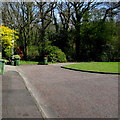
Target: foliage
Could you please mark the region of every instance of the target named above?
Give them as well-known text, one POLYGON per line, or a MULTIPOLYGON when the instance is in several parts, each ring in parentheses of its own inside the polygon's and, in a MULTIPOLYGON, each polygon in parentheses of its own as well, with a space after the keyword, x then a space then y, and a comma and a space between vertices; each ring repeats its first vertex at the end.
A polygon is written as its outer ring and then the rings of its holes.
POLYGON ((51 62, 66 62, 67 60, 66 59, 66 55, 65 55, 63 51, 62 53, 62 50, 55 46, 50 46, 50 45, 46 47, 46 53, 48 56, 48 60, 51 62))
POLYGON ((6 48, 4 51, 4 53, 7 59, 8 57, 8 60, 11 56, 12 58, 12 49, 10 48, 6 48))
MULTIPOLYGON (((16 44, 23 50, 24 58, 25 59, 29 58, 29 60, 38 60, 40 57, 42 61, 44 55, 52 56, 50 61, 59 61, 58 56, 61 56, 59 59, 64 59, 66 55, 68 61, 115 61, 115 59, 120 59, 120 51, 119 53, 120 45, 119 38, 115 38, 117 37, 116 31, 120 31, 115 27, 119 27, 115 25, 118 20, 120 3, 91 2, 53 2, 49 3, 45 2, 32 2, 28 3, 24 2, 10 3, 2 3, 3 7, 2 8, 2 20, 6 27, 7 26, 17 28, 19 32, 19 39, 16 44), (55 48, 51 46, 57 46, 58 48, 53 49, 55 48), (50 34, 46 34, 48 30, 50 34), (58 53, 63 53, 60 55, 58 53)), ((11 46, 11 42, 7 41, 4 45, 8 45, 11 46)), ((7 39, 9 38, 4 38, 7 39)))
POLYGON ((16 34, 18 33, 16 31, 9 28, 5 26, 1 25, 0 28, 0 37, 2 41, 2 47, 5 48, 11 48, 13 43, 12 42, 13 38, 15 42, 17 38, 18 40, 18 36, 16 34))
POLYGON ((104 23, 100 21, 96 21, 98 22, 89 22, 85 23, 82 25, 80 34, 81 38, 81 57, 82 61, 111 61, 113 57, 114 54, 113 54, 115 50, 113 49, 116 49, 114 44, 116 44, 117 37, 116 34, 116 27, 115 23, 111 22, 106 22, 104 23))
POLYGON ((104 37, 103 35, 104 39, 105 41, 106 39, 106 44, 104 45, 105 47, 101 57, 102 61, 113 61, 117 58, 115 57, 118 57, 118 52, 119 54, 118 49, 118 45, 119 47, 120 43, 118 43, 117 32, 117 28, 115 23, 113 22, 107 22, 104 24, 105 28, 104 37))
POLYGON ((32 46, 34 45, 28 47, 28 59, 31 60, 37 60, 39 57, 38 47, 36 46, 32 46))
POLYGON ((18 55, 13 55, 13 58, 19 58, 20 60, 20 56, 18 55))
POLYGON ((65 30, 61 29, 57 32, 55 32, 51 31, 48 36, 48 38, 51 42, 52 40, 52 45, 55 46, 56 46, 62 50, 66 55, 67 60, 70 61, 74 61, 75 59, 75 54, 74 39, 74 30, 72 29, 68 31, 63 31, 65 30))
POLYGON ((9 28, 5 26, 1 25, 0 28, 0 37, 2 41, 1 45, 2 44, 3 57, 4 56, 8 58, 10 58, 12 55, 12 45, 13 47, 12 39, 13 41, 13 38, 15 43, 18 38, 17 33, 16 31, 9 28))

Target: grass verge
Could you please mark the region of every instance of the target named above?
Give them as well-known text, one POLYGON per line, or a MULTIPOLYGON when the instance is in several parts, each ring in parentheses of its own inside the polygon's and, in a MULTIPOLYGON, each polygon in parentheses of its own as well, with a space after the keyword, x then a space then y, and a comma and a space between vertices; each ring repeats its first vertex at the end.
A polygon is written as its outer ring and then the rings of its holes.
MULTIPOLYGON (((20 60, 20 65, 21 65, 34 64, 39 65, 37 64, 41 65, 44 63, 42 62, 30 61, 28 61, 20 60)), ((48 64, 51 64, 56 63, 58 62, 48 62, 48 64)))
POLYGON ((32 61, 28 61, 20 60, 20 65, 24 65, 31 64, 38 64, 40 62, 32 61))
POLYGON ((75 69, 79 70, 90 71, 102 72, 115 73, 120 73, 120 69, 118 69, 120 65, 120 62, 89 62, 87 63, 82 63, 67 65, 63 66, 63 67, 75 69))

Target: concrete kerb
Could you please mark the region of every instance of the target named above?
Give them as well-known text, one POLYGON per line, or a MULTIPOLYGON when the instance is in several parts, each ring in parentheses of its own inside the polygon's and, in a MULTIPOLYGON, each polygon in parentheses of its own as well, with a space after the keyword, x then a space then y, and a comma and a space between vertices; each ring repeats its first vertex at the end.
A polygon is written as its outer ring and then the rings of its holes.
POLYGON ((43 104, 42 99, 40 99, 38 91, 34 88, 34 86, 28 81, 28 77, 27 79, 26 77, 21 69, 19 67, 19 71, 16 69, 19 74, 23 79, 26 87, 30 93, 32 97, 33 97, 38 108, 43 118, 43 119, 50 118, 55 118, 55 116, 58 117, 55 115, 53 115, 55 114, 51 112, 48 108, 44 108, 44 105, 41 105, 42 102, 43 104))
POLYGON ((120 73, 116 73, 104 72, 91 71, 81 70, 70 68, 66 68, 68 67, 61 66, 61 68, 71 70, 83 72, 95 73, 102 74, 107 74, 120 75, 120 73))

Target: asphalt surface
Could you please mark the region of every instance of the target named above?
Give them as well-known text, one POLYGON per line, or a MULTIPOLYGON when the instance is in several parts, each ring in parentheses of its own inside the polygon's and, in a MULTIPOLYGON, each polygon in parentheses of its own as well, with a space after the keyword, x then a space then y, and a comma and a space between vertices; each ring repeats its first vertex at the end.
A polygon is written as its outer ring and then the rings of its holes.
POLYGON ((53 65, 26 65, 17 67, 17 69, 23 77, 25 81, 27 86, 31 92, 31 93, 36 99, 37 103, 46 117, 49 118, 118 118, 118 75, 103 74, 91 73, 76 71, 69 70, 60 68, 60 64, 55 64, 53 65))
POLYGON ((7 70, 2 77, 2 118, 42 118, 40 111, 38 109, 34 99, 29 92, 26 87, 24 83, 23 79, 15 69, 14 65, 13 67, 7 66, 6 68, 7 70))

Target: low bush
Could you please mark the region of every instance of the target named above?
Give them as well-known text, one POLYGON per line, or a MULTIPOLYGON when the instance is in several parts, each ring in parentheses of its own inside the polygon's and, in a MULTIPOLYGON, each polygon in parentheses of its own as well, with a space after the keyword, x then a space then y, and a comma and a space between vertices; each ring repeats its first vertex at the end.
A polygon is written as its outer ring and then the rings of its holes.
POLYGON ((48 61, 51 62, 66 62, 67 60, 66 61, 66 56, 64 52, 62 52, 62 50, 55 46, 52 46, 50 45, 46 47, 45 52, 46 50, 46 55, 48 55, 48 61))
MULTIPOLYGON (((66 62, 67 60, 66 61, 66 56, 64 52, 62 52, 62 50, 55 46, 47 45, 44 49, 44 55, 47 55, 48 57, 48 61, 51 62, 66 62)), ((39 61, 41 57, 41 62, 43 60, 43 56, 41 56, 43 55, 39 56, 38 47, 36 46, 30 46, 28 50, 28 60, 35 61, 39 61)))
POLYGON ((13 55, 13 58, 19 58, 20 60, 20 56, 18 55, 13 55))

